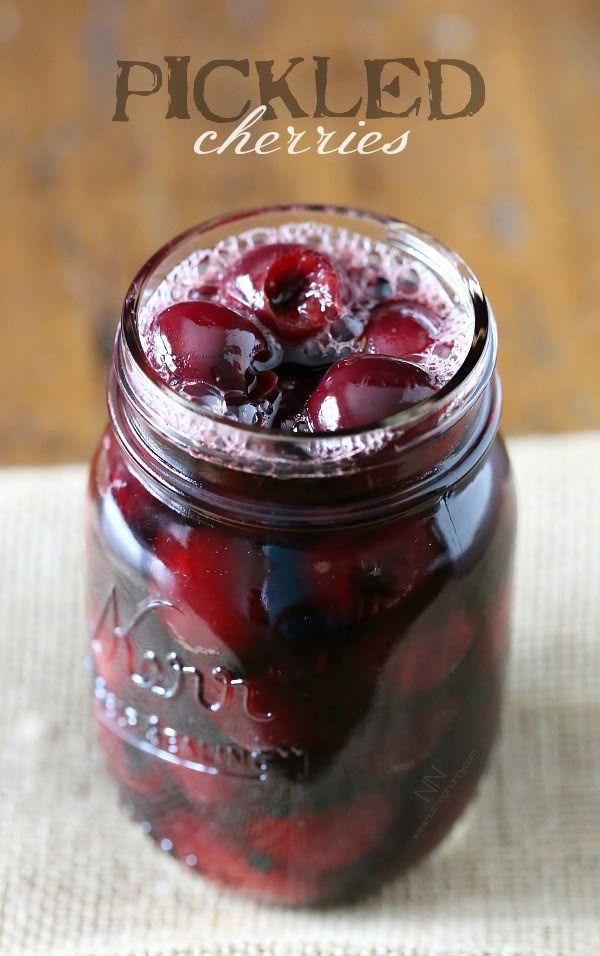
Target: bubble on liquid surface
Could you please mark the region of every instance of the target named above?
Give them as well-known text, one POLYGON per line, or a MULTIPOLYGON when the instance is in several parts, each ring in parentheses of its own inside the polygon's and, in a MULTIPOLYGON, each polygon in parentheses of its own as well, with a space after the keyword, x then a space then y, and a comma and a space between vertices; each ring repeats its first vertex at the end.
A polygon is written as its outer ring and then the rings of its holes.
POLYGON ((419 273, 412 267, 407 270, 405 274, 400 277, 397 283, 397 288, 400 293, 404 295, 413 295, 419 291, 420 281, 419 273))

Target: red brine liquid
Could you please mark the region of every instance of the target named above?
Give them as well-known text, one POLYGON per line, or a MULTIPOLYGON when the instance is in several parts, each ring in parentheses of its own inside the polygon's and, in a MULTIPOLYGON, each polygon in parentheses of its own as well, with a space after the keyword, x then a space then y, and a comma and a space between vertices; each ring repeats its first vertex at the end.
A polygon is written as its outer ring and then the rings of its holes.
MULTIPOLYGON (((403 450, 384 451, 359 480, 330 474, 324 483, 278 479, 205 463, 200 452, 192 471, 181 452, 172 456, 173 483, 155 480, 150 448, 133 455, 121 425, 108 428, 92 466, 88 515, 88 605, 100 742, 132 815, 159 845, 191 869, 263 901, 298 905, 332 903, 362 896, 418 860, 442 839, 472 797, 497 731, 508 624, 514 509, 507 460, 501 440, 489 433, 492 411, 481 410, 476 438, 464 438, 464 423, 437 421, 435 407, 425 437, 419 436, 410 462, 426 491, 394 509, 389 501, 406 486, 406 472, 394 470, 403 450), (359 520, 335 518, 336 505, 358 509, 366 498, 389 503, 359 520), (225 497, 242 503, 224 519, 219 509, 225 497), (194 498, 172 490, 184 472, 194 498), (331 508, 331 518, 314 518, 314 502, 331 508)), ((474 317, 446 283, 420 260, 357 231, 307 220, 237 231, 206 248, 201 244, 172 267, 139 307, 136 324, 149 375, 174 395, 173 428, 182 406, 186 414, 291 439, 365 432, 433 404, 461 369, 473 344, 474 317)))

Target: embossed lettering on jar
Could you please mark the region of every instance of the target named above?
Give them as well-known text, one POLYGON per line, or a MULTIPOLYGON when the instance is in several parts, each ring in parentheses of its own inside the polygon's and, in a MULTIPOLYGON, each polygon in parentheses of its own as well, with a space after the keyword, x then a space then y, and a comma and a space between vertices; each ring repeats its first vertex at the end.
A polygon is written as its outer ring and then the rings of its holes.
POLYGON ((130 814, 161 847, 192 870, 262 901, 299 905, 345 901, 375 890, 440 843, 475 794, 498 730, 508 633, 515 510, 509 463, 497 428, 501 405, 494 317, 474 275, 458 256, 412 226, 350 210, 292 206, 261 210, 202 224, 167 245, 140 271, 125 299, 108 388, 110 421, 91 464, 87 513, 87 607, 99 741, 130 814))

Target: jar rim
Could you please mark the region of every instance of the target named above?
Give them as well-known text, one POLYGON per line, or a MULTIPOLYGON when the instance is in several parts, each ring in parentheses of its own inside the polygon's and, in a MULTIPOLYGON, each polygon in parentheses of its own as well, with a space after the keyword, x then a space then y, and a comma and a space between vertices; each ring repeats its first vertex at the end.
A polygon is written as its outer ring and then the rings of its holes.
POLYGON ((195 457, 215 458, 232 457, 244 471, 270 471, 273 463, 291 468, 290 474, 313 472, 319 462, 344 469, 344 464, 358 455, 400 440, 410 443, 411 434, 417 431, 422 441, 424 424, 430 422, 429 436, 459 419, 475 402, 495 371, 497 336, 494 317, 479 282, 472 270, 459 255, 428 233, 401 220, 362 209, 328 204, 290 203, 236 211, 204 221, 185 230, 159 248, 138 271, 125 296, 115 347, 114 370, 118 387, 135 410, 166 439, 195 457), (369 228, 385 232, 382 241, 405 250, 450 284, 473 319, 473 335, 467 354, 448 382, 428 399, 373 424, 330 432, 285 432, 263 429, 217 415, 170 389, 150 363, 142 344, 138 321, 149 281, 171 258, 173 266, 190 252, 173 259, 173 255, 191 241, 215 230, 249 227, 262 217, 279 217, 281 222, 304 221, 309 216, 342 220, 346 226, 369 228))

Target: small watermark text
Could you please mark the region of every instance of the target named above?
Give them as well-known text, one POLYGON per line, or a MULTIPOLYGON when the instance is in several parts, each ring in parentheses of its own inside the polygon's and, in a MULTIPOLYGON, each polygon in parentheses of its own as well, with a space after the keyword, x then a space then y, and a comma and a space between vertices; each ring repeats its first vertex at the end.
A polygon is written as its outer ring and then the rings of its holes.
POLYGON ((435 802, 431 804, 429 811, 413 835, 415 841, 420 836, 444 804, 450 797, 453 791, 475 758, 478 750, 474 749, 467 756, 461 766, 447 783, 448 775, 442 770, 432 765, 428 774, 423 777, 418 790, 413 790, 413 794, 425 803, 430 804, 435 795, 435 802))

